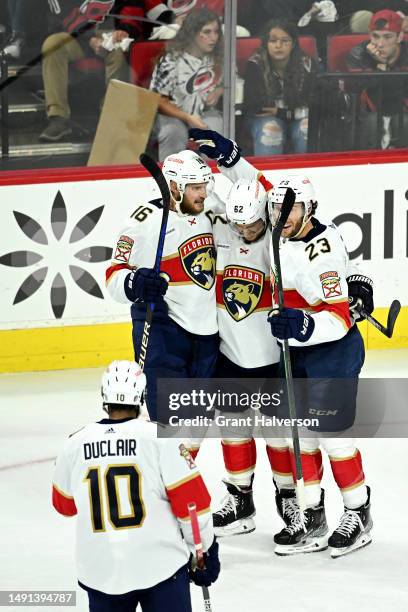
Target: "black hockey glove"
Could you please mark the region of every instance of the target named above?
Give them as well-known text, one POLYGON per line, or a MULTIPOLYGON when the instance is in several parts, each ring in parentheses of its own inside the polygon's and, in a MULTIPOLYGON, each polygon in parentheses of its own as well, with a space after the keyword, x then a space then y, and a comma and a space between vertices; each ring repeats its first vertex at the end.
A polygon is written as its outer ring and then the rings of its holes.
POLYGON ((199 142, 199 152, 212 159, 217 160, 218 164, 227 168, 234 166, 240 158, 240 148, 235 141, 229 139, 224 137, 216 131, 194 128, 189 130, 189 138, 199 142), (206 143, 200 144, 200 141, 210 141, 210 144, 206 143))
POLYGON ((168 287, 167 281, 158 274, 157 274, 155 270, 147 268, 140 268, 129 273, 126 277, 124 283, 124 287, 125 293, 128 299, 133 302, 139 301, 144 302, 155 302, 159 301, 161 297, 165 295, 168 287))
POLYGON ((311 316, 302 310, 290 308, 284 308, 281 312, 278 309, 270 311, 268 317, 268 321, 271 326, 272 335, 277 338, 282 340, 292 338, 300 342, 305 342, 309 340, 314 330, 315 322, 311 316))
POLYGON ((373 282, 369 277, 362 275, 351 275, 346 279, 348 284, 349 305, 350 313, 356 323, 364 320, 360 313, 363 309, 366 313, 370 314, 374 311, 373 294, 373 282))
POLYGON ((196 564, 196 562, 192 555, 190 556, 189 571, 190 580, 198 586, 209 587, 212 583, 216 581, 220 572, 220 563, 218 553, 218 544, 215 537, 212 545, 204 555, 204 563, 205 565, 203 569, 199 569, 196 564))

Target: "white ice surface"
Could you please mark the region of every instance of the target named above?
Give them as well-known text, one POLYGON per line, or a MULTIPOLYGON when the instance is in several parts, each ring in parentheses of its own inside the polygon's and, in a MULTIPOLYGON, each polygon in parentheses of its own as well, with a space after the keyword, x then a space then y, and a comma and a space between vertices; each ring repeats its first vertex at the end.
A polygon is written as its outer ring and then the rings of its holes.
MULTIPOLYGON (((325 552, 287 558, 273 555, 273 534, 282 527, 276 513, 270 469, 262 441, 257 441, 258 459, 254 489, 257 512, 255 533, 220 540, 222 571, 219 581, 211 588, 213 612, 408 612, 408 459, 408 440, 404 439, 359 440, 367 482, 372 488, 373 544, 349 556, 334 560, 325 552)), ((0 375, 0 590, 77 590, 77 606, 66 610, 87 611, 87 596, 77 585, 74 558, 74 519, 61 518, 50 505, 50 485, 54 458, 66 436, 88 422, 101 418, 99 389, 101 369, 0 375)), ((222 457, 219 440, 208 440, 202 448, 197 462, 211 491, 215 509, 224 494, 222 457)), ((364 371, 365 376, 408 376, 408 350, 393 351, 370 351, 364 371)), ((335 485, 326 458, 323 484, 326 490, 327 519, 331 528, 335 528, 342 509, 341 497, 335 485)), ((193 609, 198 612, 204 609, 200 589, 192 585, 193 609)), ((63 608, 30 606, 30 610, 57 612, 63 608)), ((1 610, 14 610, 23 608, 5 607, 1 610)))

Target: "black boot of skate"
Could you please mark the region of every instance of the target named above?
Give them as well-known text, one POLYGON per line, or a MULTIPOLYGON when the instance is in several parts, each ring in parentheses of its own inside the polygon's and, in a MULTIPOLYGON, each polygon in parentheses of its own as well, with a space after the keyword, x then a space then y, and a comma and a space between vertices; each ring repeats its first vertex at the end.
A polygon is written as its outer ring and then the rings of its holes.
POLYGON ((307 508, 303 514, 303 522, 300 510, 298 509, 291 515, 291 523, 274 536, 274 540, 277 545, 274 552, 278 555, 282 556, 302 553, 317 552, 328 548, 327 540, 328 528, 325 515, 324 500, 324 490, 322 490, 319 504, 311 508, 307 508))
POLYGON ((253 517, 256 513, 253 498, 252 484, 253 478, 252 478, 250 487, 244 487, 236 485, 223 480, 228 492, 222 503, 221 507, 217 512, 213 513, 213 522, 215 535, 219 537, 249 533, 255 530, 255 524, 253 517))
POLYGON ((370 544, 372 540, 370 532, 373 525, 370 512, 370 487, 367 486, 367 500, 365 504, 356 509, 352 509, 344 508, 344 513, 340 520, 340 524, 330 537, 328 541, 331 551, 330 551, 332 558, 336 558, 352 552, 370 544))
POLYGON ((279 515, 288 527, 291 523, 292 517, 294 516, 295 512, 299 510, 297 502, 296 493, 296 488, 283 488, 279 489, 274 479, 273 481, 275 486, 275 501, 277 510, 279 515))

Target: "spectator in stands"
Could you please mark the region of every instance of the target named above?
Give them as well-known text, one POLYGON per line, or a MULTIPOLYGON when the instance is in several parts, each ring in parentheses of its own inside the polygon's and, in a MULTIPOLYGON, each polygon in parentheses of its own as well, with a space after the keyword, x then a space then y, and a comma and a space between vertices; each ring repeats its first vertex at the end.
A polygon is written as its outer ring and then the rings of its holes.
POLYGON ((5 54, 15 59, 19 58, 21 54, 21 51, 25 41, 25 23, 27 8, 27 0, 8 0, 7 4, 10 23, 10 27, 11 33, 4 49, 5 54))
POLYGON ((70 108, 68 102, 68 67, 70 63, 86 57, 98 56, 104 59, 107 83, 111 78, 127 78, 127 69, 124 52, 128 39, 141 39, 144 33, 144 23, 136 18, 158 19, 170 23, 174 15, 161 0, 116 0, 102 2, 90 0, 83 2, 79 0, 72 0, 61 2, 57 0, 49 0, 50 6, 57 18, 57 33, 51 35, 44 41, 42 49, 43 57, 43 77, 45 93, 46 111, 50 122, 40 136, 40 140, 51 142, 59 141, 73 133, 70 121, 70 108), (98 27, 110 14, 121 16, 115 20, 115 28, 109 37, 104 39, 98 27))
POLYGON ((192 10, 185 19, 176 37, 168 45, 167 53, 158 59, 152 77, 150 89, 160 94, 159 111, 152 134, 152 139, 158 142, 160 161, 173 152, 186 148, 188 141, 188 128, 212 129, 222 133, 222 114, 217 108, 223 93, 222 80, 223 40, 220 21, 217 14, 207 9, 192 10))
MULTIPOLYGON (((402 17, 408 16, 408 0, 338 0, 337 3, 341 21, 341 30, 343 34, 349 31, 352 33, 369 33, 369 24, 373 14, 382 10, 392 10, 400 13, 402 17)), ((408 18, 406 18, 403 28, 408 32, 408 18)))
MULTIPOLYGON (((361 121, 360 142, 363 149, 381 148, 385 149, 391 146, 408 146, 408 140, 408 75, 391 80, 377 79, 361 79, 358 83, 358 90, 362 92, 361 101, 361 121), (382 128, 378 135, 378 126, 382 128), (381 114, 381 122, 377 115, 381 114)), ((347 59, 349 70, 355 72, 360 71, 395 72, 408 71, 408 43, 403 40, 403 18, 397 13, 390 10, 382 10, 373 15, 370 24, 370 40, 361 43, 352 49, 347 59)))
POLYGON ((252 134, 255 155, 274 155, 281 154, 290 150, 296 153, 305 153, 307 146, 308 118, 308 109, 313 91, 317 69, 316 61, 303 54, 299 46, 296 26, 282 20, 273 20, 268 23, 263 34, 260 49, 248 60, 244 90, 244 113, 248 116, 250 130, 252 134))
POLYGON ((298 22, 299 31, 301 35, 313 35, 316 39, 319 57, 323 64, 326 64, 327 46, 327 37, 334 34, 338 31, 338 14, 335 2, 331 0, 321 0, 312 4, 309 9, 301 18, 298 22))

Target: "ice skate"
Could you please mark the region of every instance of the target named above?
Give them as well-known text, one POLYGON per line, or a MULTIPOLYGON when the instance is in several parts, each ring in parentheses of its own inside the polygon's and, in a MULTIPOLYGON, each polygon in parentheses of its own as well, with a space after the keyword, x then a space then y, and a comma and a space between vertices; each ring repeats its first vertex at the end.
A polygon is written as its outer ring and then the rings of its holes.
POLYGON ((277 545, 274 552, 278 555, 283 556, 303 553, 316 552, 327 549, 328 545, 328 528, 325 515, 324 502, 324 491, 322 490, 320 502, 317 506, 311 508, 307 508, 303 514, 303 522, 302 516, 298 508, 291 514, 290 521, 291 523, 274 536, 274 540, 277 545))
POLYGON ((290 526, 293 515, 299 510, 299 508, 297 503, 296 492, 295 488, 283 488, 282 487, 280 491, 277 486, 275 480, 274 482, 276 491, 275 492, 275 500, 278 513, 284 522, 286 526, 290 526))
POLYGON ((340 520, 340 524, 330 537, 328 541, 331 557, 336 558, 348 554, 368 545, 372 540, 370 532, 373 526, 370 511, 370 488, 366 487, 368 495, 366 503, 359 508, 355 509, 349 509, 345 507, 345 511, 340 520))
POLYGON ((221 508, 213 514, 214 533, 218 537, 222 537, 232 535, 237 535, 249 533, 254 531, 256 527, 253 518, 256 512, 253 501, 253 497, 252 486, 246 487, 240 486, 224 481, 227 488, 228 492, 222 503, 221 508))

